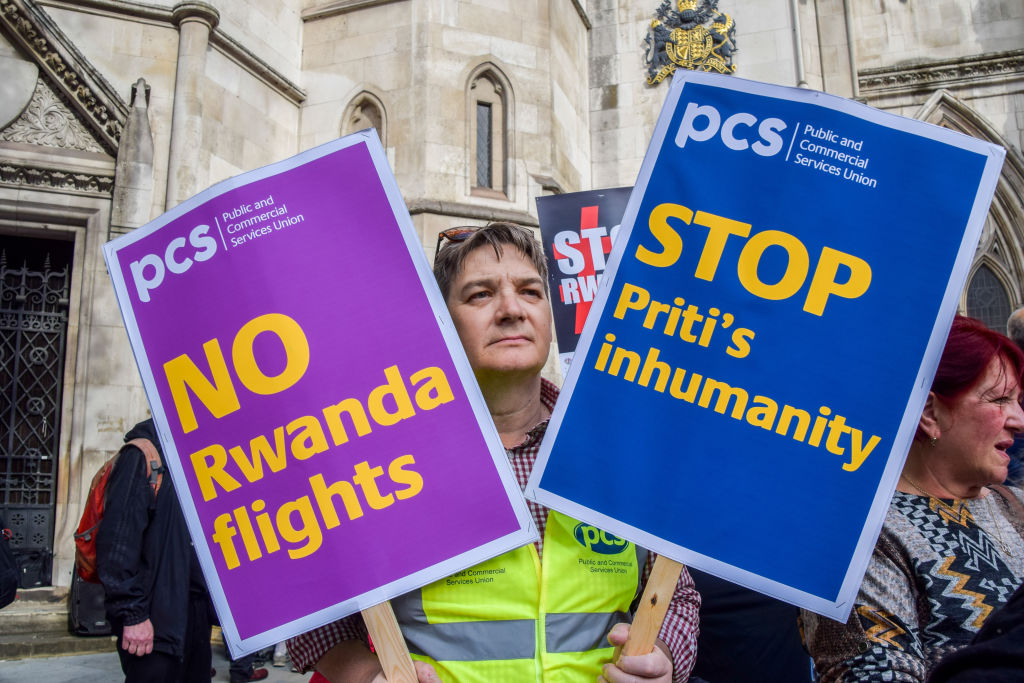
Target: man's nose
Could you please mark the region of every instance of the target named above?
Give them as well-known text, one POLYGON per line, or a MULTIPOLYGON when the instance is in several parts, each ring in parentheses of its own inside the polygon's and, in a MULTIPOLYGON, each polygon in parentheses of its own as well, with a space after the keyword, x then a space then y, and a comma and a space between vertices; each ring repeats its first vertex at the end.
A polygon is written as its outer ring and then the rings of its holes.
POLYGON ((525 310, 516 292, 502 290, 498 295, 498 313, 501 318, 514 318, 521 319, 525 314, 525 310))

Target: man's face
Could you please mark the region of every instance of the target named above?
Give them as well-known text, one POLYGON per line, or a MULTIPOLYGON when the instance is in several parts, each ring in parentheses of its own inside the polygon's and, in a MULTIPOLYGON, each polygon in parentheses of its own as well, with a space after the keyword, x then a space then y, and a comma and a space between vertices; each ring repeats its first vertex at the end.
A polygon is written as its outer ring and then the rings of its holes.
POLYGON ((552 337, 549 305, 545 295, 544 283, 534 265, 515 247, 504 244, 502 258, 498 258, 491 246, 479 247, 467 255, 460 272, 450 287, 447 304, 459 336, 474 372, 480 377, 491 374, 539 374, 545 363, 552 337))

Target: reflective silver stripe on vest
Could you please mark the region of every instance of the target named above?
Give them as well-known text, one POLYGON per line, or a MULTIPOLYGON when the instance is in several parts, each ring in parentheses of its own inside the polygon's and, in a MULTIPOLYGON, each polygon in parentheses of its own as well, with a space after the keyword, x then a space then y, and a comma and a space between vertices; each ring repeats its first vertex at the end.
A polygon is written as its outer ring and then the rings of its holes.
MULTIPOLYGON (((636 551, 638 577, 642 578, 644 574, 646 564, 648 557, 648 551, 640 546, 633 544, 636 551)), ((638 584, 638 592, 639 590, 639 582, 638 584)), ((638 599, 639 595, 636 596, 638 599)))
POLYGON ((610 646, 607 640, 608 633, 616 624, 629 621, 629 615, 623 612, 611 613, 562 613, 545 615, 546 648, 549 653, 583 652, 610 646))
MULTIPOLYGON (((552 613, 545 616, 546 652, 556 653, 583 652, 610 646, 606 636, 617 623, 631 623, 631 616, 623 612, 611 613, 552 613)), ((638 583, 634 600, 639 600, 640 580, 643 575, 649 551, 634 544, 636 554, 638 583)))
POLYGON ((437 661, 476 661, 534 659, 536 652, 536 620, 471 621, 450 623, 428 624, 424 610, 421 591, 415 590, 391 601, 393 609, 411 653, 429 657, 437 661))

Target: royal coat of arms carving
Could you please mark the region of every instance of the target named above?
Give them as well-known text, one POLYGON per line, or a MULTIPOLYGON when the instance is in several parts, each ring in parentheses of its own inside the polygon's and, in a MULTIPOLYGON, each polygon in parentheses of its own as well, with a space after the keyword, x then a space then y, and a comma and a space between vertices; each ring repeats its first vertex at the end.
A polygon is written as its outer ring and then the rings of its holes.
POLYGON ((735 70, 732 57, 736 50, 735 37, 735 23, 731 16, 718 10, 718 0, 663 0, 652 21, 645 39, 646 50, 645 63, 648 67, 647 84, 656 85, 669 76, 679 67, 695 70, 732 74, 735 70))

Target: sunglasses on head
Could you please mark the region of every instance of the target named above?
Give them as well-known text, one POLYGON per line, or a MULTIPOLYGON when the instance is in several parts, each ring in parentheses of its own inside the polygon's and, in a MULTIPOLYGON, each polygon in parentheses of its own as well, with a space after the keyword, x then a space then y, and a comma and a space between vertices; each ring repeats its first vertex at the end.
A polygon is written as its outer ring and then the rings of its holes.
POLYGON ((439 232, 434 256, 436 257, 446 240, 456 244, 465 240, 474 233, 482 226, 457 226, 439 232))

